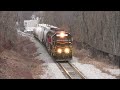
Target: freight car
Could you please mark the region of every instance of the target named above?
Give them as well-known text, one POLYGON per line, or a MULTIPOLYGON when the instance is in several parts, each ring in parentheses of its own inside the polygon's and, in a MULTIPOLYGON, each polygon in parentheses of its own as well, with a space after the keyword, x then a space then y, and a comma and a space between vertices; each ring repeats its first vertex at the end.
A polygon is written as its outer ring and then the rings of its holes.
POLYGON ((34 37, 38 39, 47 49, 48 53, 57 60, 64 61, 68 61, 72 59, 72 42, 73 40, 71 34, 66 31, 62 29, 51 25, 43 24, 39 24, 39 26, 34 29, 33 32, 34 37))

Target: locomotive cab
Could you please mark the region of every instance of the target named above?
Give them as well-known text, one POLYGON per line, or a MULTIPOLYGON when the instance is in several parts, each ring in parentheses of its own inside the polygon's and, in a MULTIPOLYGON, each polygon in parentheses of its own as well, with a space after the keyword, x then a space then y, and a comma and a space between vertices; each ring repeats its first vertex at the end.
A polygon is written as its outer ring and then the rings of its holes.
POLYGON ((52 37, 52 47, 53 45, 52 52, 53 52, 52 55, 57 59, 63 59, 61 60, 66 59, 72 59, 72 40, 73 42, 72 37, 70 34, 70 33, 63 31, 58 31, 60 32, 56 32, 52 37))

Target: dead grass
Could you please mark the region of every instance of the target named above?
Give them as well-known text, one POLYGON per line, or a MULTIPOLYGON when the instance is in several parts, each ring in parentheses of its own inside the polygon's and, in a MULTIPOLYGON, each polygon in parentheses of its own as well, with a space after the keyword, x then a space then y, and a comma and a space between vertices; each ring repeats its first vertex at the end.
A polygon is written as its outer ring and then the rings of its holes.
POLYGON ((3 79, 28 79, 39 78, 41 77, 37 77, 41 74, 43 74, 43 71, 41 66, 42 65, 40 64, 45 63, 40 60, 35 59, 35 58, 38 54, 36 52, 37 48, 35 47, 34 43, 31 42, 28 38, 19 36, 18 41, 16 45, 17 46, 10 50, 5 50, 1 53, 0 54, 0 78, 3 79))

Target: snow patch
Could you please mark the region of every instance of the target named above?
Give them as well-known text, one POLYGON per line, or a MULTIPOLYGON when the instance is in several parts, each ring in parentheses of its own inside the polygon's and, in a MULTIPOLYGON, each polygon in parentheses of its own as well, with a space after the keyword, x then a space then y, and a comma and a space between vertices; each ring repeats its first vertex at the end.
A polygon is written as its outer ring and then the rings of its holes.
POLYGON ((111 74, 116 76, 120 76, 120 69, 111 69, 105 68, 105 70, 110 72, 111 74))
POLYGON ((37 27, 26 27, 24 32, 27 32, 32 31, 37 27))
POLYGON ((78 58, 75 58, 75 56, 71 62, 73 64, 84 74, 84 76, 88 78, 89 79, 116 79, 115 76, 110 75, 106 73, 104 73, 100 70, 94 66, 89 64, 86 64, 78 63, 78 58))
POLYGON ((27 34, 23 32, 19 29, 17 29, 17 33, 22 36, 27 36, 27 34))

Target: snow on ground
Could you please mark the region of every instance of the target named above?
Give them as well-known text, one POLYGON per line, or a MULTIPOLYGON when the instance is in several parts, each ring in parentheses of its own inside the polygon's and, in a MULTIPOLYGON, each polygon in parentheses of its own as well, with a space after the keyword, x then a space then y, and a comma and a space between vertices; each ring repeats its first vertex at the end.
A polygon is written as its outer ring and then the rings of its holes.
POLYGON ((40 78, 43 79, 65 79, 65 77, 62 73, 58 67, 53 61, 49 54, 47 52, 45 48, 46 47, 42 47, 44 46, 42 45, 36 40, 32 37, 30 37, 31 41, 33 41, 38 49, 38 53, 40 53, 40 54, 37 58, 42 60, 46 62, 43 64, 43 69, 45 72, 45 74, 44 75, 40 75, 40 78))
POLYGON ((19 29, 17 29, 17 33, 22 36, 27 36, 27 34, 23 32, 19 29))
POLYGON ((36 27, 26 27, 24 32, 28 32, 26 31, 30 32, 28 31, 34 31, 32 30, 36 27))
POLYGON ((105 70, 110 72, 112 75, 119 76, 120 74, 120 69, 111 69, 105 68, 105 70))
MULTIPOLYGON (((70 62, 74 65, 83 73, 86 78, 91 79, 116 79, 116 77, 108 74, 107 73, 103 73, 99 68, 98 70, 95 66, 88 64, 86 64, 78 63, 78 58, 74 57, 72 58, 74 59, 70 62)), ((119 72, 118 70, 117 73, 119 72)))

